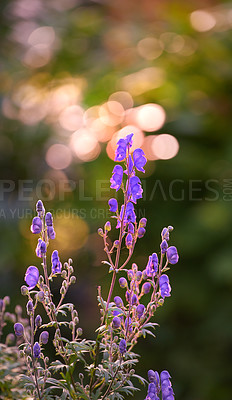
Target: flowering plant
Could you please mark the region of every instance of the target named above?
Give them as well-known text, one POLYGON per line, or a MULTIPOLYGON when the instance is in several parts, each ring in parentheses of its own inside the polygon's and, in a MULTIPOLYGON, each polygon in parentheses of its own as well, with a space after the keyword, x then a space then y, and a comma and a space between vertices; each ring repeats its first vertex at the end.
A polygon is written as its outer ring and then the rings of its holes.
MULTIPOLYGON (((50 266, 47 260, 49 241, 55 239, 55 232, 51 213, 46 211, 41 200, 36 203, 37 216, 32 219, 31 233, 40 235, 36 249, 36 256, 41 259, 42 269, 32 265, 26 269, 25 279, 26 285, 21 286, 21 291, 28 299, 26 307, 30 326, 26 326, 21 322, 16 322, 14 326, 15 334, 19 341, 20 355, 24 359, 28 373, 22 375, 24 386, 34 399, 51 399, 120 400, 133 395, 137 389, 136 380, 145 385, 148 381, 136 374, 134 368, 139 358, 133 351, 139 337, 149 334, 153 336, 157 324, 151 321, 158 307, 162 306, 166 297, 170 297, 171 289, 167 273, 170 265, 177 263, 179 259, 176 247, 168 245, 169 235, 173 229, 170 225, 162 230, 159 255, 155 252, 149 256, 146 267, 141 271, 135 263, 129 264, 137 241, 145 235, 147 219, 143 218, 137 221, 134 205, 142 196, 143 191, 140 179, 136 175, 137 171, 144 172, 146 161, 143 149, 136 149, 131 153, 133 133, 118 141, 115 161, 124 163, 124 167, 120 164, 115 165, 110 182, 113 189, 123 191, 123 203, 120 207, 116 198, 111 198, 108 203, 112 216, 112 220, 116 220, 116 230, 118 237, 111 246, 109 239, 112 224, 108 220, 103 228, 99 228, 98 233, 102 237, 107 260, 103 261, 112 276, 107 298, 103 299, 100 285, 98 289, 98 302, 102 321, 96 331, 96 340, 81 339, 82 330, 79 326, 78 313, 73 304, 64 302, 68 288, 75 282, 71 258, 62 265, 57 249, 52 252, 50 266), (51 283, 59 274, 63 280, 60 289, 60 299, 56 305, 53 301, 51 283), (46 345, 52 339, 57 356, 57 360, 50 362, 45 353, 46 345), (124 299, 114 293, 117 278, 121 288, 125 290, 124 299), (39 313, 39 307, 43 307, 49 320, 44 323, 39 313), (126 247, 126 257, 121 250, 126 247), (66 338, 64 332, 70 329, 66 338)), ((159 374, 151 369, 148 373, 149 384, 146 400, 159 399, 162 394, 162 400, 174 400, 174 395, 168 371, 163 371, 159 374)))

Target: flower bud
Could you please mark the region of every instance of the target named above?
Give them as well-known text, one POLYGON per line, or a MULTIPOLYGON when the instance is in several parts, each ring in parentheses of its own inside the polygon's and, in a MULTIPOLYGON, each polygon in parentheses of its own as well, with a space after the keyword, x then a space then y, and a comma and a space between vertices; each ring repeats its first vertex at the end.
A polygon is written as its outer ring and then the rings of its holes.
POLYGON ((136 312, 139 319, 141 318, 144 313, 145 309, 145 306, 143 304, 139 304, 136 308, 136 312))
POLYGON ((167 250, 168 246, 168 244, 166 240, 165 239, 163 240, 162 241, 160 245, 162 255, 163 254, 165 254, 167 250))
POLYGON ((98 233, 102 238, 104 236, 103 229, 101 228, 98 229, 98 233))
POLYGON ((34 308, 33 306, 33 302, 30 300, 29 300, 26 306, 27 310, 27 313, 28 315, 32 313, 34 308))
POLYGON ((9 305, 10 303, 10 297, 9 296, 5 296, 3 299, 5 306, 9 305))
POLYGON ((6 342, 5 340, 6 345, 13 345, 15 340, 15 337, 13 333, 9 333, 6 337, 6 342))
POLYGON ((22 324, 20 323, 15 323, 14 326, 15 335, 18 337, 20 337, 24 335, 24 328, 22 324))
POLYGON ((35 358, 39 358, 40 356, 40 352, 41 352, 39 343, 37 342, 36 341, 33 347, 33 354, 35 358))
POLYGON ((4 303, 3 299, 0 299, 0 311, 1 313, 4 307, 4 303))
POLYGON ((79 327, 76 332, 77 332, 78 337, 82 335, 83 331, 82 328, 79 327))
POLYGON ((79 322, 79 318, 77 317, 76 316, 73 320, 73 321, 76 326, 79 322))
POLYGON ((148 294, 151 288, 151 283, 149 282, 145 282, 142 287, 142 293, 144 294, 148 294))
POLYGON ((123 301, 120 296, 115 296, 114 299, 114 301, 117 307, 123 307, 123 301))
POLYGON ((10 323, 14 323, 16 322, 16 318, 15 314, 7 312, 5 312, 4 316, 4 320, 7 321, 12 322, 10 323))
POLYGON ((145 234, 146 230, 142 227, 141 226, 138 230, 138 238, 142 238, 145 234))
POLYGON ((141 218, 141 220, 139 222, 139 226, 145 228, 147 223, 147 219, 145 218, 141 218))
POLYGON ((43 291, 39 291, 37 294, 37 296, 36 296, 38 301, 41 302, 45 301, 44 300, 44 292, 43 291))
POLYGON ((43 203, 41 200, 38 200, 36 204, 36 210, 39 216, 42 216, 40 217, 44 216, 45 210, 43 203))
POLYGON ((68 269, 71 275, 74 271, 74 270, 72 266, 70 265, 68 269))
POLYGON ((133 240, 132 234, 130 233, 128 233, 125 240, 126 247, 129 249, 132 248, 133 240))
POLYGON ((112 212, 116 212, 118 208, 118 204, 116 199, 115 198, 111 198, 108 202, 110 211, 112 212))
POLYGON ((41 333, 39 339, 40 342, 45 345, 46 344, 48 343, 49 335, 48 331, 44 331, 42 332, 41 333))
POLYGON ((71 284, 75 284, 76 281, 76 277, 75 276, 71 276, 70 281, 71 284))
POLYGON ((42 319, 40 315, 37 315, 35 319, 35 325, 37 328, 41 326, 42 324, 42 319))
POLYGON ((113 329, 118 329, 121 325, 121 319, 119 317, 115 316, 112 321, 112 325, 113 329))
POLYGON ((137 300, 137 295, 135 294, 133 294, 131 300, 131 304, 134 305, 137 303, 138 299, 137 300))
POLYGON ((132 269, 131 269, 127 271, 127 276, 129 280, 132 280, 134 278, 134 274, 132 269))
POLYGON ((128 225, 128 233, 134 234, 134 225, 130 222, 128 225))
POLYGON ((111 225, 110 221, 108 221, 105 223, 104 230, 105 228, 105 232, 107 232, 111 231, 111 225))
POLYGON ((127 286, 127 281, 124 277, 120 277, 122 278, 119 278, 119 284, 121 288, 126 288, 127 286))
POLYGON ((126 341, 125 339, 121 339, 119 344, 119 348, 120 354, 122 354, 126 353, 126 349, 127 345, 126 346, 126 341))
POLYGON ((118 248, 119 244, 119 240, 115 240, 114 243, 114 247, 117 248, 118 248))
POLYGON ((20 305, 16 305, 15 309, 15 313, 18 315, 21 315, 22 313, 22 307, 20 305))
POLYGON ((135 277, 136 281, 140 282, 142 279, 142 275, 143 275, 141 271, 137 271, 135 277))
POLYGON ((132 269, 135 274, 138 270, 138 268, 137 264, 133 263, 132 265, 132 269))
POLYGON ((64 286, 61 286, 60 290, 60 294, 63 295, 65 294, 66 290, 64 286))

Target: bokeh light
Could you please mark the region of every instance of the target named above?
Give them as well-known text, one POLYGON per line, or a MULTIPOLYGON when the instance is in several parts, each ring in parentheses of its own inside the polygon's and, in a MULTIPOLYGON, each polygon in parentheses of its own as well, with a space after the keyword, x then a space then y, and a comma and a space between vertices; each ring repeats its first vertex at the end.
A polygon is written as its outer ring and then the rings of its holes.
POLYGON ((166 117, 166 115, 165 111, 163 107, 157 104, 146 104, 136 108, 136 121, 141 130, 148 131, 146 132, 151 132, 159 130, 163 125, 165 121, 166 117))
POLYGON ((87 161, 91 161, 95 159, 99 156, 101 149, 101 148, 96 138, 91 131, 85 128, 81 128, 72 134, 70 142, 70 145, 78 159, 85 162, 87 161))
POLYGON ((70 164, 72 160, 72 156, 71 151, 68 147, 63 144, 55 144, 51 146, 50 146, 48 150, 47 151, 46 156, 45 158, 48 165, 52 168, 59 170, 67 168, 70 164))
POLYGON ((159 135, 158 135, 152 140, 151 145, 151 149, 154 155, 154 158, 166 160, 175 157, 178 152, 179 148, 179 144, 177 139, 173 136, 169 134, 161 134, 159 135))
POLYGON ((152 37, 147 37, 141 40, 140 40, 137 46, 138 52, 140 55, 142 57, 148 60, 153 60, 157 58, 161 55, 163 51, 163 46, 164 48, 162 41, 156 38, 152 37))
POLYGON ((192 12, 190 16, 190 21, 194 29, 199 32, 205 32, 211 30, 216 24, 216 19, 213 14, 205 10, 197 10, 193 12, 192 12))
POLYGON ((120 138, 123 138, 129 134, 132 133, 134 134, 133 139, 133 144, 130 150, 133 151, 134 149, 142 146, 144 139, 144 133, 136 126, 131 125, 127 125, 115 133, 110 141, 107 146, 106 150, 108 155, 110 159, 114 160, 115 156, 115 152, 117 147, 117 143, 120 138))
POLYGON ((133 107, 134 103, 132 96, 128 92, 124 91, 118 91, 116 92, 115 92, 110 95, 108 100, 111 101, 116 101, 120 103, 123 106, 124 110, 128 109, 133 107))
POLYGON ((76 130, 82 126, 83 124, 83 119, 84 111, 82 107, 77 105, 72 105, 67 107, 63 110, 59 116, 59 122, 61 126, 62 127, 67 130, 72 132, 76 130))

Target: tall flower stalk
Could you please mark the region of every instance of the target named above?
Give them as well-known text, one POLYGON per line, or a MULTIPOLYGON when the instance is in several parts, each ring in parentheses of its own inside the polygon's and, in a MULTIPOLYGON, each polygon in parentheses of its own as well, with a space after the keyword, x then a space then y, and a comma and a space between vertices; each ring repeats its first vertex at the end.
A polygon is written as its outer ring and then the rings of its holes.
MULTIPOLYGON (((143 191, 137 172, 145 172, 144 167, 147 161, 142 149, 136 149, 132 152, 133 133, 118 141, 115 159, 116 163, 110 181, 112 189, 123 192, 123 201, 120 206, 115 196, 108 201, 112 222, 107 221, 103 228, 99 228, 98 233, 102 238, 107 260, 102 262, 109 268, 109 272, 112 276, 106 300, 102 298, 100 285, 98 289, 98 300, 101 316, 101 323, 97 330, 96 340, 81 339, 82 330, 79 326, 78 313, 72 303, 64 303, 69 286, 75 281, 71 259, 62 264, 57 250, 52 251, 50 264, 48 260, 49 240, 54 240, 56 236, 51 212, 46 212, 43 204, 40 199, 36 205, 37 216, 33 218, 31 228, 33 234, 39 235, 36 251, 36 256, 42 260, 41 267, 29 266, 26 271, 25 278, 26 285, 21 288, 22 294, 28 297, 27 312, 30 318, 30 334, 24 330, 23 325, 15 324, 15 334, 23 338, 24 343, 20 345, 22 355, 28 368, 28 376, 23 376, 27 390, 37 399, 53 399, 55 395, 62 399, 109 400, 119 400, 132 396, 138 388, 133 381, 137 379, 145 385, 147 380, 135 374, 134 368, 139 358, 132 350, 141 336, 153 335, 157 324, 151 320, 157 308, 163 305, 165 298, 171 296, 171 288, 168 275, 169 266, 177 263, 179 256, 175 246, 169 246, 169 234, 173 230, 172 226, 165 227, 161 233, 160 251, 151 255, 141 271, 136 263, 130 263, 137 241, 145 236, 147 220, 143 218, 137 221, 135 206, 142 197, 143 191), (50 283, 58 274, 63 279, 60 289, 60 298, 55 305, 50 283), (58 358, 51 362, 44 354, 44 346, 52 339, 58 358), (117 279, 125 294, 124 300, 114 292, 117 279), (118 238, 111 243, 109 237, 114 221, 118 238), (43 307, 49 320, 44 323, 38 312, 39 307, 43 307), (71 334, 64 338, 63 327, 69 328, 71 334), (82 364, 82 373, 77 374, 82 364)), ((162 400, 174 400, 174 394, 167 371, 161 371, 160 378, 157 371, 149 370, 148 375, 149 384, 146 400, 159 399, 162 393, 162 400)))

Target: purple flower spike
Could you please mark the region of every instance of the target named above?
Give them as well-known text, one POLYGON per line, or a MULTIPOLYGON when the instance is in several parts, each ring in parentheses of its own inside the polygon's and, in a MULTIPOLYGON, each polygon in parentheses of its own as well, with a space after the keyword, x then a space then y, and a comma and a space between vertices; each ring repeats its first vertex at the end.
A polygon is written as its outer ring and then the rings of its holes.
POLYGON ((120 328, 121 324, 121 319, 119 317, 115 316, 112 321, 112 325, 113 329, 117 329, 120 328))
POLYGON ((143 150, 139 148, 139 149, 134 150, 133 155, 134 164, 137 170, 143 172, 143 173, 145 172, 144 168, 143 168, 147 161, 143 150))
POLYGON ((26 282, 29 286, 29 290, 33 289, 37 284, 39 279, 39 272, 38 268, 34 266, 29 266, 31 267, 28 267, 25 274, 25 278, 24 278, 26 282))
POLYGON ((164 254, 166 253, 168 246, 168 244, 166 240, 164 239, 161 243, 160 247, 161 249, 161 253, 164 254))
POLYGON ((18 337, 22 337, 24 333, 24 328, 22 324, 20 323, 15 323, 14 326, 15 335, 18 337))
POLYGON ((175 246, 170 246, 167 250, 167 258, 170 264, 176 264, 178 261, 179 260, 179 256, 177 250, 175 246))
POLYGON ((33 347, 33 354, 35 358, 39 358, 40 356, 40 352, 41 352, 39 343, 37 342, 36 341, 33 347))
POLYGON ((126 346, 126 341, 125 339, 121 339, 119 344, 119 348, 120 354, 122 354, 126 353, 126 349, 127 345, 126 346))
POLYGON ((40 258, 45 254, 47 249, 46 248, 46 244, 43 240, 39 238, 38 241, 38 243, 36 249, 36 253, 37 257, 41 257, 40 258))
POLYGON ((123 161, 126 157, 126 152, 128 147, 129 149, 132 145, 132 141, 133 133, 128 135, 124 138, 118 140, 117 145, 118 146, 115 155, 115 161, 123 161))
POLYGON ((115 198, 111 198, 108 202, 110 208, 108 209, 112 212, 116 212, 118 209, 118 203, 116 199, 115 198))
POLYGON ((51 257, 52 267, 52 274, 62 273, 61 272, 62 265, 59 258, 58 251, 56 250, 54 250, 51 257))
POLYGON ((30 229, 33 234, 37 234, 41 233, 42 229, 42 222, 40 218, 38 217, 34 217, 32 221, 32 224, 30 229))
POLYGON ((118 165, 115 165, 115 166, 112 173, 112 177, 110 179, 111 184, 110 188, 112 188, 116 190, 117 192, 120 188, 122 183, 123 175, 123 170, 122 166, 118 165))

